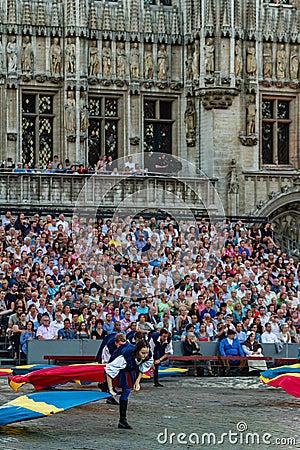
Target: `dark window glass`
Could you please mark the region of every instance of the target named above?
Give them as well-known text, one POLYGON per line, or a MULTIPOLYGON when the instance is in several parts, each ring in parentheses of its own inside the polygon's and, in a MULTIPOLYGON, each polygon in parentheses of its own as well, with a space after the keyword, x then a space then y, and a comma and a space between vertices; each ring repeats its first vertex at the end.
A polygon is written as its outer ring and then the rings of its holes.
POLYGON ((262 128, 262 154, 263 164, 272 164, 273 162, 273 123, 263 123, 262 128))
POLYGON ((38 162, 40 167, 44 167, 52 160, 53 148, 53 97, 48 95, 36 94, 23 94, 22 99, 22 157, 23 163, 27 163, 31 168, 38 162))
POLYGON ((97 162, 103 153, 107 156, 111 156, 114 160, 118 158, 118 123, 119 119, 118 112, 118 98, 108 97, 90 97, 88 102, 89 106, 89 117, 88 140, 88 161, 89 165, 94 166, 97 162))
POLYGON ((282 123, 278 123, 278 164, 281 165, 285 165, 289 164, 289 124, 282 123))
POLYGON ((269 119, 273 118, 273 101, 269 100, 263 100, 262 105, 262 118, 265 119, 269 119))
POLYGON ((160 104, 160 119, 172 119, 172 106, 171 102, 165 102, 161 101, 160 104))

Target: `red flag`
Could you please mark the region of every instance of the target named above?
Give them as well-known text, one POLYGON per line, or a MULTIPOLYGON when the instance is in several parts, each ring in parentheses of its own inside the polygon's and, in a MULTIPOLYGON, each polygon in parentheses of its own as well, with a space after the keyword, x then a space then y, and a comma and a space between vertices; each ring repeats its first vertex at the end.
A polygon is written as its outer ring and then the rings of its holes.
POLYGON ((31 383, 34 387, 35 390, 39 390, 47 388, 47 387, 65 383, 71 381, 76 381, 103 382, 106 378, 104 369, 105 365, 101 364, 97 364, 82 364, 65 366, 61 366, 43 369, 32 372, 25 375, 13 376, 8 377, 10 387, 17 392, 21 386, 27 383, 31 383))

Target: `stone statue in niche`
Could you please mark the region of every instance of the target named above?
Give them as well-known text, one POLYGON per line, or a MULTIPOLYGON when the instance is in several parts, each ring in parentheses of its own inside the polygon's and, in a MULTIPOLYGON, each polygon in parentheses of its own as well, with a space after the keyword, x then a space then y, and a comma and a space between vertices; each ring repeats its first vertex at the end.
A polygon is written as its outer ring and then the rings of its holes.
POLYGON ((126 55, 125 46, 124 42, 119 42, 118 44, 117 42, 116 55, 116 73, 118 78, 124 78, 126 73, 126 61, 127 63, 126 55))
POLYGON ((263 74, 264 78, 272 78, 273 74, 273 65, 272 46, 269 42, 265 44, 263 51, 263 74))
POLYGON ((185 62, 186 68, 186 79, 188 80, 192 80, 193 78, 193 50, 191 45, 188 45, 187 50, 187 58, 185 62))
POLYGON ((235 65, 234 63, 235 69, 235 76, 238 78, 240 78, 242 74, 242 68, 243 64, 242 57, 241 43, 240 40, 237 40, 235 46, 235 65))
POLYGON ((194 79, 198 79, 200 75, 200 41, 197 39, 196 38, 194 45, 193 57, 192 64, 192 69, 193 77, 194 79))
POLYGON ((22 71, 25 73, 31 74, 33 72, 34 58, 33 48, 29 36, 25 36, 23 43, 22 50, 22 71))
POLYGON ((98 53, 97 42, 94 40, 93 40, 89 48, 89 57, 88 72, 89 76, 94 77, 92 76, 97 76, 99 72, 99 60, 98 53))
POLYGON ((247 128, 247 135, 249 136, 255 134, 255 129, 256 129, 255 125, 256 121, 256 112, 255 97, 254 95, 250 95, 248 100, 247 111, 247 116, 246 120, 247 128))
POLYGON ((234 194, 238 194, 239 190, 239 182, 238 177, 236 164, 236 160, 234 159, 232 159, 231 164, 231 168, 229 176, 229 193, 234 194))
POLYGON ((52 75, 59 75, 61 72, 62 52, 59 43, 59 39, 56 37, 54 37, 53 42, 50 48, 50 71, 52 75))
POLYGON ((2 42, 2 37, 0 40, 0 71, 4 70, 3 69, 4 61, 4 52, 2 42))
POLYGON ((276 70, 276 77, 279 79, 284 79, 286 76, 287 56, 284 44, 280 44, 278 50, 277 49, 276 70))
POLYGON ((85 132, 87 131, 88 127, 88 117, 89 119, 87 100, 87 92, 83 91, 85 92, 81 92, 80 99, 80 131, 84 133, 85 132))
POLYGON ((291 50, 290 55, 290 77, 293 81, 294 80, 298 79, 299 65, 299 54, 297 45, 294 45, 291 50))
POLYGON ((254 77, 256 76, 257 68, 256 51, 254 42, 250 42, 250 44, 248 48, 247 49, 247 73, 250 77, 254 77))
POLYGON ((168 57, 165 44, 161 44, 158 51, 157 56, 157 78, 162 81, 165 81, 167 77, 168 63, 168 57))
POLYGON ((208 75, 213 75, 214 73, 214 51, 215 53, 214 41, 212 38, 208 38, 206 42, 205 49, 205 74, 208 75))
POLYGON ((153 77, 154 66, 153 57, 152 47, 151 44, 147 44, 146 46, 144 58, 144 75, 145 79, 152 79, 153 77))
POLYGON ((139 51, 139 47, 137 42, 134 42, 131 47, 130 54, 130 74, 131 78, 138 78, 139 76, 139 68, 140 60, 139 51))
POLYGON ((18 61, 18 47, 16 41, 16 37, 11 35, 8 41, 6 49, 7 55, 7 66, 8 72, 15 72, 17 71, 18 61))
POLYGON ((75 45, 70 37, 68 37, 67 42, 65 53, 66 72, 72 74, 74 74, 76 70, 76 49, 75 45))
POLYGON ((67 95, 67 100, 65 114, 65 127, 66 131, 70 133, 74 133, 76 129, 76 102, 74 97, 74 93, 70 90, 67 95))
POLYGON ((110 43, 109 41, 105 41, 103 46, 102 53, 102 70, 103 76, 107 77, 111 77, 112 75, 112 53, 110 43))
POLYGON ((196 129, 196 113, 195 106, 193 101, 190 97, 187 101, 187 104, 185 113, 184 118, 185 122, 186 138, 187 144, 192 147, 195 143, 196 129))

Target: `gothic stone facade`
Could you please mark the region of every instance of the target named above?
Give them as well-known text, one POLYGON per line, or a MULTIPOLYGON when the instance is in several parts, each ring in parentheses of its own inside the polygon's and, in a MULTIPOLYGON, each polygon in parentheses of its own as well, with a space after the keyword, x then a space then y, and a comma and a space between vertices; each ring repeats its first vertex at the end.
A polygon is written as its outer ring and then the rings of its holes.
POLYGON ((131 154, 153 151, 167 152, 189 161, 210 178, 216 179, 216 186, 228 214, 269 214, 278 224, 288 209, 287 228, 291 221, 299 218, 299 106, 299 53, 300 49, 299 0, 70 0, 0 0, 0 47, 1 159, 11 157, 33 166, 37 164, 44 166, 56 153, 63 162, 67 157, 73 162, 93 165, 102 153, 117 158, 131 154))

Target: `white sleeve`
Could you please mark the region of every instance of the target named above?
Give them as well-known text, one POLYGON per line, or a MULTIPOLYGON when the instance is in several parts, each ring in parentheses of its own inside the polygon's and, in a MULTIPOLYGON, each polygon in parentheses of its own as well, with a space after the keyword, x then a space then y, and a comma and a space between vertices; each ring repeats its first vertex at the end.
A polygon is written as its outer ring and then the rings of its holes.
POLYGON ((121 355, 114 360, 106 365, 105 370, 105 371, 111 378, 115 378, 119 373, 121 370, 125 368, 127 364, 125 358, 121 355))
POLYGON ((253 352, 245 345, 242 345, 242 348, 246 356, 251 356, 253 352))
POLYGON ((165 352, 167 354, 171 355, 173 354, 173 350, 172 341, 170 341, 166 347, 165 352))
POLYGON ((103 349, 101 357, 102 359, 102 363, 104 364, 108 363, 111 356, 110 352, 109 351, 107 346, 105 345, 103 349))
POLYGON ((145 373, 149 370, 150 370, 151 367, 153 363, 153 358, 152 356, 149 360, 145 361, 139 365, 139 371, 143 373, 145 373))

